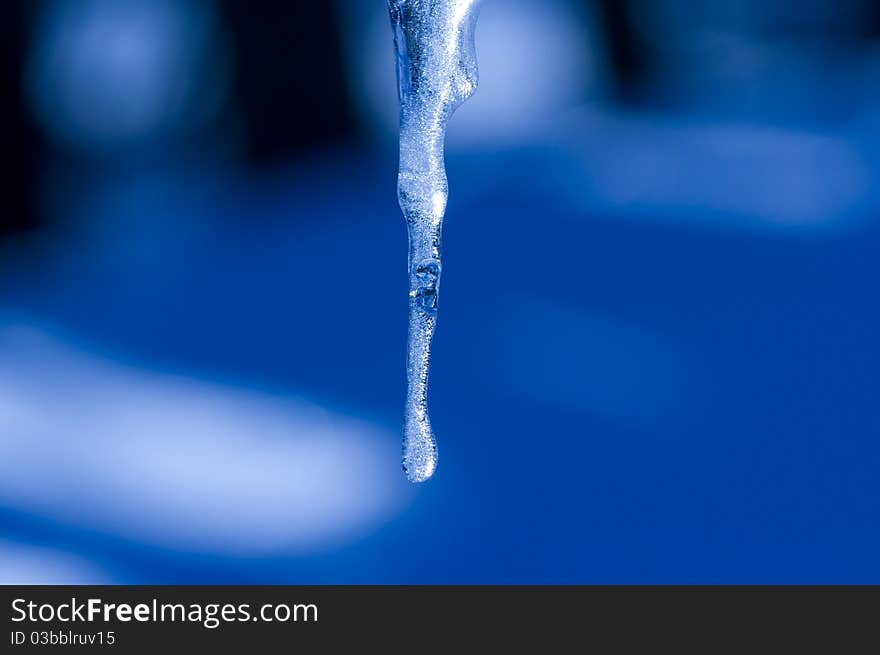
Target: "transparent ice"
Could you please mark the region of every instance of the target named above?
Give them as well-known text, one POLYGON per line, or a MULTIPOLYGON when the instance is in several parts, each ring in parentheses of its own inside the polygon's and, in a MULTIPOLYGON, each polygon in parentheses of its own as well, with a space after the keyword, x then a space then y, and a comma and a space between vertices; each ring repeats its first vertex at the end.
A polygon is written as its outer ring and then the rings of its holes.
POLYGON ((408 226, 409 248, 409 322, 407 368, 407 393, 403 447, 403 468, 412 482, 422 482, 431 477, 437 467, 437 448, 427 410, 427 388, 431 343, 436 325, 438 295, 441 272, 441 233, 448 192, 444 160, 444 149, 447 121, 456 108, 474 92, 478 80, 474 36, 479 0, 387 0, 394 35, 400 107, 400 153, 398 183, 398 200, 408 226))

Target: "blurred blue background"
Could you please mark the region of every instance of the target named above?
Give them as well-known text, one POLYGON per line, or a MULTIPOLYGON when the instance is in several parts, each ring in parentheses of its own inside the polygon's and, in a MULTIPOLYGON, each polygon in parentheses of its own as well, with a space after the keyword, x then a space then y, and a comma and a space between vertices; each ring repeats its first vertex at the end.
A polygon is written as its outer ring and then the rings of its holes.
POLYGON ((476 35, 482 85, 450 126, 444 280, 429 399, 440 448, 439 473, 425 486, 409 486, 400 469, 406 321, 406 232, 396 201, 396 102, 390 29, 382 0, 235 2, 187 0, 18 0, 2 6, 3 162, 6 181, 0 204, 0 582, 38 583, 880 583, 880 316, 876 288, 880 273, 880 11, 871 0, 486 0, 476 35))

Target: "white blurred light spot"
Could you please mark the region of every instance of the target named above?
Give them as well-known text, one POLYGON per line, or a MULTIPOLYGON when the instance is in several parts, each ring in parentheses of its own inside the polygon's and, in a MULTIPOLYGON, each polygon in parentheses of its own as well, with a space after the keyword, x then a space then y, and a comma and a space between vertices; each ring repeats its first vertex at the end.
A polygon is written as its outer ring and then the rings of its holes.
POLYGON ((224 91, 225 52, 219 45, 216 19, 209 4, 200 4, 187 0, 56 0, 46 4, 34 35, 27 73, 27 92, 32 110, 50 137, 61 143, 91 150, 105 149, 157 136, 209 112, 207 104, 216 103, 224 91), (210 77, 204 74, 206 51, 212 44, 210 77))
POLYGON ((399 468, 399 437, 366 422, 337 415, 305 402, 123 366, 74 349, 32 328, 0 327, 0 504, 75 526, 169 549, 232 555, 250 555, 272 552, 299 554, 335 548, 373 532, 405 506, 412 493, 399 468))
POLYGON ((0 585, 51 585, 114 584, 107 574, 89 562, 78 557, 58 550, 28 545, 0 539, 0 585))
POLYGON ((877 197, 870 184, 871 169, 859 148, 843 134, 791 129, 759 124, 724 122, 698 122, 693 119, 633 114, 616 115, 593 113, 580 119, 582 125, 561 130, 555 142, 561 151, 568 153, 567 166, 557 173, 558 197, 574 203, 579 209, 608 212, 641 220, 675 220, 753 229, 810 228, 814 233, 875 211, 877 197))

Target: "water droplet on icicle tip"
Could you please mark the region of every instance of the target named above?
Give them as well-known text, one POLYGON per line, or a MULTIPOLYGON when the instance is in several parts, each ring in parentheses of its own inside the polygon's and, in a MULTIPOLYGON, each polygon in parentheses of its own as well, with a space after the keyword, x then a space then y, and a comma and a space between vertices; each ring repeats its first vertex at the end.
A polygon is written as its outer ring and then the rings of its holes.
POLYGON ((474 92, 478 82, 474 37, 479 0, 387 0, 394 34, 400 107, 400 157, 398 177, 398 200, 407 223, 409 242, 409 327, 407 357, 407 392, 403 446, 403 468, 412 482, 423 482, 434 474, 437 464, 437 447, 428 416, 427 391, 431 341, 435 330, 441 269, 441 239, 448 194, 444 155, 447 122, 456 108, 474 92))

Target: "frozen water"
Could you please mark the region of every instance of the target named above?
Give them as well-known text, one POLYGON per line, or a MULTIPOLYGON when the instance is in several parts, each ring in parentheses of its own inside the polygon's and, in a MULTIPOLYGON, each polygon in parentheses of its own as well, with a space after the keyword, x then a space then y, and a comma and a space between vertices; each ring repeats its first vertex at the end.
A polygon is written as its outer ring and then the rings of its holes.
POLYGON ((394 34, 400 107, 400 156, 398 180, 398 200, 408 226, 409 246, 409 325, 407 367, 408 387, 405 414, 403 466, 408 478, 415 483, 431 478, 437 466, 437 448, 427 412, 427 388, 431 342, 435 329, 441 266, 441 236, 448 192, 444 160, 444 146, 448 119, 458 106, 475 91, 477 83, 477 68, 473 34, 480 0, 387 0, 394 34))

